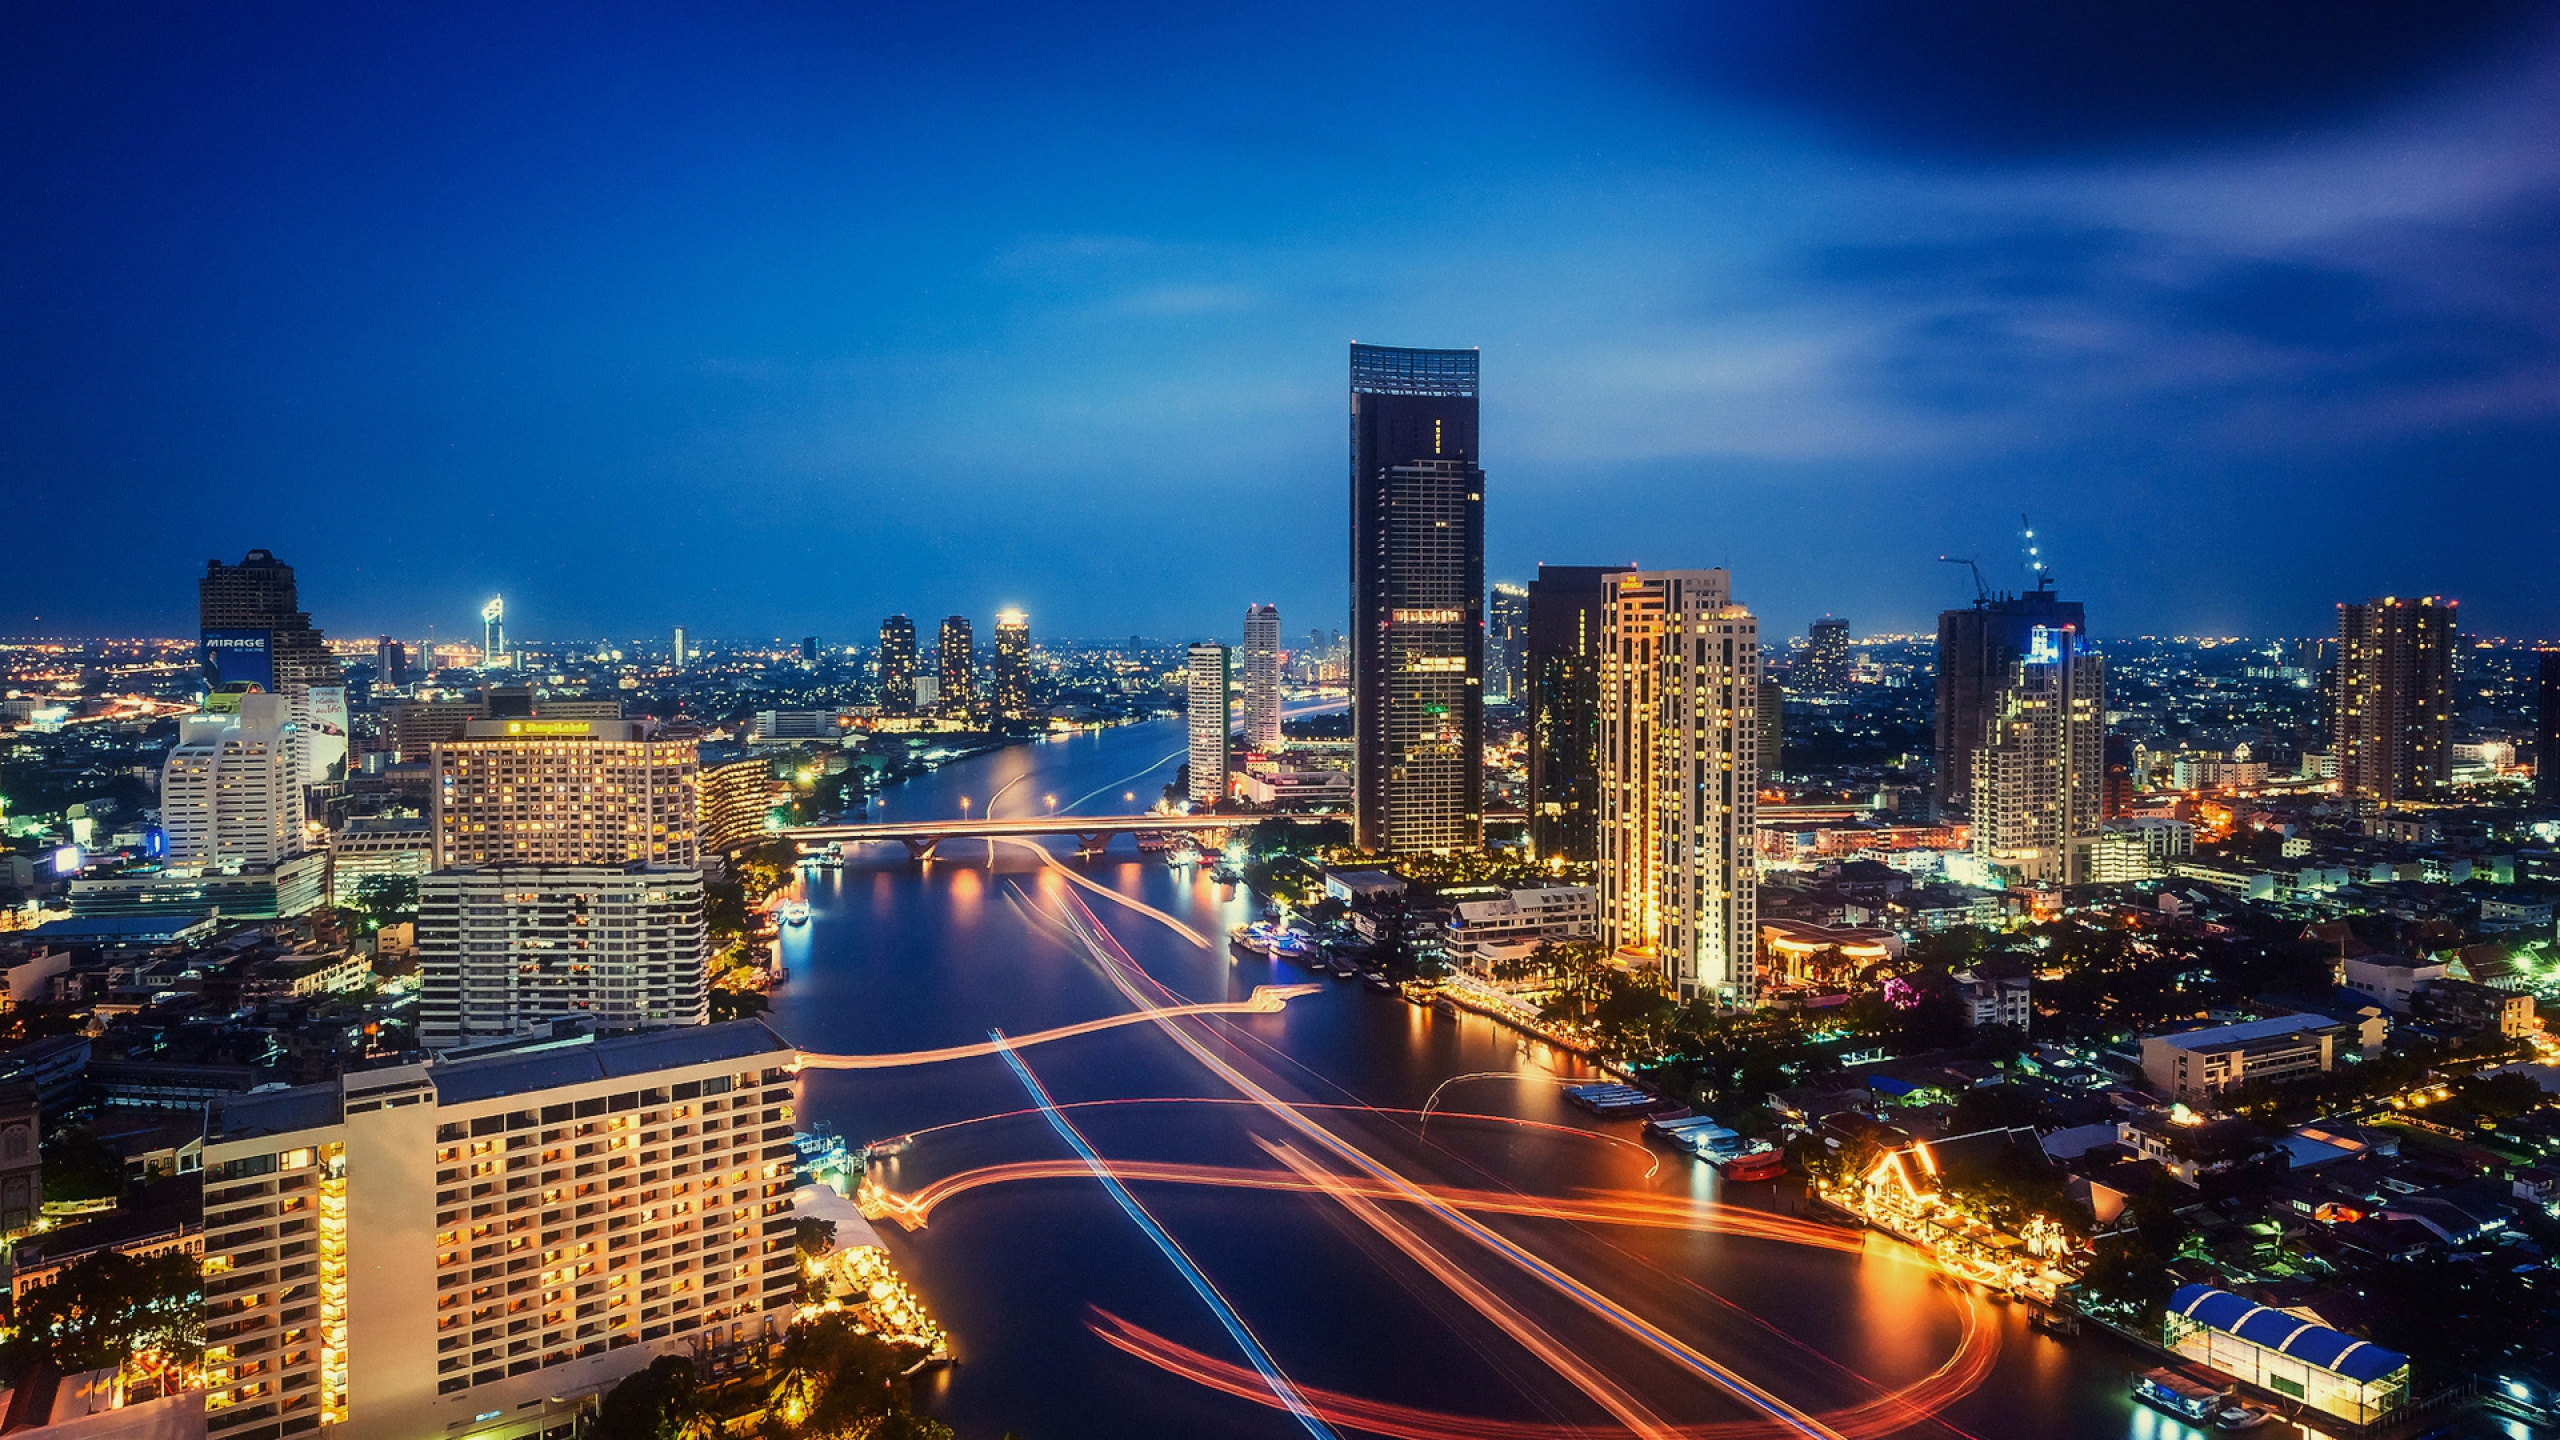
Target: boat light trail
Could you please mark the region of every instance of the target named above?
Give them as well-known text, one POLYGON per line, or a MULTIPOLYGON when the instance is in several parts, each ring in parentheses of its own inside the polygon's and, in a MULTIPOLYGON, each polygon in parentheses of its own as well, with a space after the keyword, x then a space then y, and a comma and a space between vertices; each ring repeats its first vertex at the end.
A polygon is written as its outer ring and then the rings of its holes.
MULTIPOLYGON (((1155 1022, 1205 1066, 1242 1094, 1261 1100, 1268 1113, 1343 1162, 1404 1193, 1410 1201, 1434 1210, 1447 1225, 1665 1358, 1796 1433, 1826 1440, 1844 1440, 1824 1423, 1687 1344, 1574 1275, 1455 1208, 1435 1200, 1413 1182, 1286 1103, 1213 1052, 1171 1018, 1155 1022)), ((1131 975, 1143 977, 1160 991, 1172 994, 1123 951, 1091 911, 1071 894, 1060 895, 1071 908, 1065 916, 1106 976, 1139 1006, 1148 1000, 1131 975)))
POLYGON ((1440 1250, 1366 1196, 1285 1144, 1255 1137, 1259 1145, 1315 1189, 1342 1204, 1351 1214, 1450 1290, 1484 1318, 1582 1392, 1634 1434, 1648 1440, 1671 1440, 1668 1424, 1639 1399, 1440 1250))
POLYGON ((1330 1424, 1319 1416, 1240 1315, 1179 1244, 1113 1174, 1113 1170, 1057 1106, 1036 1075, 1007 1043, 999 1030, 989 1032, 992 1043, 1062 1139, 1079 1155, 1088 1169, 1117 1204, 1167 1258, 1199 1297, 1206 1303, 1264 1381, 1270 1395, 1295 1416, 1315 1440, 1340 1440, 1330 1424))
POLYGON ((1281 1012, 1287 1000, 1320 992, 1326 987, 1310 984, 1256 986, 1247 1000, 1202 1003, 1154 1008, 1057 1027, 1004 1040, 897 1053, 865 1055, 801 1053, 798 1062, 803 1070, 860 1070, 897 1068, 985 1056, 1139 1023, 1148 1023, 1168 1014, 1268 1014, 1281 1012))

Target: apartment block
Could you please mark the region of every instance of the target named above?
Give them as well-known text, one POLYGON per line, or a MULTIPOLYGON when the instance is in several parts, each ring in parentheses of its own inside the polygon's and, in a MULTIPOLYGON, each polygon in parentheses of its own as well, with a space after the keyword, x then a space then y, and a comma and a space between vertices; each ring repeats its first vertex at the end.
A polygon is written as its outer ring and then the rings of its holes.
POLYGON ((350 1440, 565 1440, 595 1396, 660 1355, 714 1352, 778 1333, 798 1299, 790 1197, 793 1049, 757 1020, 611 1039, 552 1043, 476 1058, 351 1073, 333 1082, 221 1099, 210 1111, 204 1151, 207 1440, 267 1440, 319 1430, 350 1440))

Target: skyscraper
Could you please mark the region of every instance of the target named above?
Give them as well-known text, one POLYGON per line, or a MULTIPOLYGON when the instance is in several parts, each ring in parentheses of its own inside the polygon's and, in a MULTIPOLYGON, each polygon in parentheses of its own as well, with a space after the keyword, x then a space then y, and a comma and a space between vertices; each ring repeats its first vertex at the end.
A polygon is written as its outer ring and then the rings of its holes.
POLYGON ((1384 853, 1461 850, 1480 844, 1482 823, 1483 479, 1478 450, 1478 353, 1474 350, 1421 350, 1353 344, 1350 354, 1352 569, 1352 690, 1356 839, 1361 848, 1384 853))
POLYGON ((1604 629, 1605 579, 1614 567, 1541 565, 1528 594, 1519 699, 1526 709, 1529 829, 1536 856, 1588 862, 1598 859, 1600 734, 1599 675, 1604 629))
POLYGON ((915 628, 907 616, 900 614, 885 618, 880 627, 878 698, 881 710, 893 713, 905 713, 913 709, 917 659, 915 628))
POLYGON ((1756 619, 1733 599, 1727 570, 1613 572, 1605 582, 1600 690, 1601 717, 1600 849, 1602 938, 1633 964, 1652 963, 1684 1002, 1704 995, 1726 1005, 1748 1005, 1755 999, 1757 942, 1754 819, 1757 782, 1759 645, 1756 619))
POLYGON ((1229 656, 1225 645, 1213 642, 1191 644, 1187 653, 1187 674, 1188 798, 1197 804, 1213 804, 1226 796, 1228 749, 1231 728, 1229 656))
POLYGON ((937 654, 940 683, 940 703, 947 712, 964 715, 973 710, 976 702, 976 688, 973 631, 971 622, 966 616, 950 615, 940 623, 937 654))
POLYGON ((2430 595, 2413 599, 2390 597, 2339 606, 2339 641, 2334 702, 2335 739, 2341 795, 2388 804, 2425 795, 2449 784, 2451 772, 2450 712, 2458 602, 2430 595))
POLYGON ((1848 689, 1852 673, 1849 622, 1844 618, 1827 617, 1813 621, 1808 632, 1809 641, 1799 688, 1817 693, 1836 694, 1848 689))
POLYGON ((1488 602, 1484 690, 1488 697, 1516 703, 1524 698, 1526 683, 1522 673, 1526 640, 1528 588, 1503 581, 1494 585, 1488 602))
POLYGON ((560 865, 620 864, 633 861, 688 867, 698 863, 700 802, 695 739, 655 740, 650 721, 535 719, 470 720, 461 739, 435 743, 432 809, 436 867, 517 863, 560 865))
POLYGON ((799 643, 799 655, 803 664, 814 667, 819 661, 822 647, 819 638, 815 636, 804 636, 799 643))
POLYGON ((2082 603, 2061 601, 2047 581, 2034 590, 2014 595, 1984 595, 1971 608, 1941 612, 1936 645, 1936 808, 1940 819, 1961 819, 1968 815, 1973 795, 1973 760, 1995 718, 1998 693, 2007 683, 2014 666, 2034 648, 2034 631, 2069 629, 2084 638, 2088 633, 2082 603))
POLYGON ((269 694, 241 695, 234 709, 182 717, 179 737, 163 764, 159 806, 167 841, 167 861, 172 869, 238 870, 270 868, 304 852, 303 755, 288 696, 269 694))
POLYGON ((1251 605, 1245 619, 1243 657, 1245 691, 1245 746, 1249 750, 1265 753, 1277 752, 1281 743, 1282 698, 1280 656, 1280 617, 1275 605, 1251 605))
POLYGON ((531 1032, 555 1019, 589 1015, 609 1031, 707 1023, 707 945, 702 874, 693 868, 632 865, 500 865, 437 870, 420 881, 417 931, 420 969, 419 1043, 430 1050, 531 1032))
POLYGON ((2560 651, 2545 650, 2538 655, 2538 721, 2536 735, 2535 770, 2536 797, 2545 808, 2560 807, 2560 651))
POLYGON ((1991 716, 1972 757, 1970 815, 1972 853, 2029 885, 2078 884, 2087 882, 2085 840, 2099 832, 2105 785, 2104 666, 2079 629, 2067 626, 2030 629, 2028 646, 1991 693, 1991 716))
POLYGON ((321 632, 300 609, 294 570, 264 549, 252 549, 236 567, 211 559, 200 582, 200 654, 210 686, 247 680, 268 691, 300 696, 313 687, 343 684, 341 667, 326 647, 321 632))
POLYGON ((483 659, 484 666, 496 667, 505 664, 507 653, 507 636, 503 596, 493 596, 483 607, 481 615, 484 624, 483 659))
POLYGON ((1031 646, 1027 615, 1016 608, 998 612, 993 655, 993 703, 999 717, 1027 721, 1032 715, 1031 646))
POLYGON ((688 660, 688 639, 686 627, 679 625, 673 628, 672 659, 673 668, 681 670, 686 667, 688 660))
POLYGON ((1783 772, 1783 728, 1785 689, 1764 673, 1757 688, 1757 755, 1756 776, 1763 780, 1777 776, 1783 772))

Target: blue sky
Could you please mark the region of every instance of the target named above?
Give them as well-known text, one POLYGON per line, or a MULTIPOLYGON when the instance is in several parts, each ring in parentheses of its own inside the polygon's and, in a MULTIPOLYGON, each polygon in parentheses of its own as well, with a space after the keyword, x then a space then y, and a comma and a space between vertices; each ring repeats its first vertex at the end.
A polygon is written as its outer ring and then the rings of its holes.
POLYGON ((1970 588, 1937 554, 1970 554, 2014 584, 2020 511, 2100 632, 2314 633, 2345 597, 2443 590, 2487 633, 2560 636, 2560 306, 2560 37, 2537 5, 2092 5, 1803 2, 1791 5, 1162 8, 1065 14, 1060 7, 11 7, 0 27, 0 633, 184 633, 202 561, 264 544, 298 565, 315 618, 335 633, 458 631, 500 590, 524 634, 866 635, 883 615, 1030 609, 1047 633, 1229 634, 1249 602, 1276 601, 1291 632, 1342 623, 1346 341, 1482 346, 1491 575, 1556 563, 1726 564, 1772 630, 1843 612, 1863 631, 1919 625, 1970 588))

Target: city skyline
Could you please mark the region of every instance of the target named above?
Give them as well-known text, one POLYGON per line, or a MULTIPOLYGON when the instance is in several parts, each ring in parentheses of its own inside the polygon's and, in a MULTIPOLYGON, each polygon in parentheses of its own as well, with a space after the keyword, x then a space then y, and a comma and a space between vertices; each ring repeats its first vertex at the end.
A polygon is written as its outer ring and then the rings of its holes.
POLYGON ((2556 445, 2545 194, 2559 162, 2539 139, 2560 64, 2547 18, 2501 7, 2323 23, 2311 53, 2270 58, 2302 8, 2271 6, 2204 46, 2202 7, 2173 7, 2121 45, 2095 21, 2052 21, 2035 32, 2078 91, 2001 78, 2001 7, 1952 12, 1930 43, 1842 22, 1852 8, 1754 20, 1718 48, 1666 11, 1591 21, 1383 19, 1386 36, 1454 43, 1494 95, 1465 154, 1397 138, 1372 175, 1340 168, 1373 63, 1314 64, 1326 27, 1199 17, 1177 27, 1010 16, 966 47, 929 19, 787 17, 725 32, 646 10, 604 30, 534 18, 497 39, 488 18, 188 19, 147 40, 76 13, 15 18, 6 120, 19 138, 0 449, 30 542, 76 547, 134 494, 224 495, 189 527, 127 526, 124 583, 51 593, 24 570, 0 581, 0 634, 140 633, 179 608, 178 569, 263 544, 293 557, 341 632, 454 633, 496 592, 520 635, 846 633, 865 616, 1031 610, 1052 634, 1199 633, 1233 602, 1194 596, 1187 553, 1149 530, 1213 450, 1266 503, 1307 519, 1305 552, 1239 554, 1239 587, 1313 620, 1340 612, 1333 374, 1345 340, 1479 346, 1497 376, 1484 416, 1510 502, 1488 511, 1488 575, 1525 581, 1538 563, 1727 564, 1786 631, 1827 610, 1910 631, 1962 593, 1934 557, 1969 554, 2014 582, 2013 517, 2031 512, 2062 578, 2120 633, 2309 634, 2338 595, 2448 593, 2490 633, 2560 635, 2560 600, 2528 579, 2551 524, 2476 525, 2472 513, 2548 483, 2556 445), (331 550, 334 516, 374 495, 437 501, 438 543, 331 550), (2160 570, 2201 520, 2263 519, 2273 539, 2248 567, 2160 570), (2381 528, 2357 520, 2414 482, 2473 498, 2381 528), (1213 95, 1221 124, 1178 135, 1156 121, 1213 95), (1048 69, 1058 53, 1113 61, 1087 80, 1048 69), (624 565, 659 578, 660 596, 617 594, 624 565), (1173 204, 1166 174, 1203 177, 1173 204))

